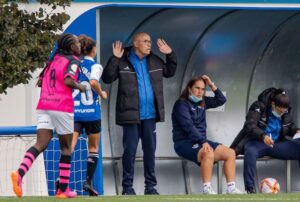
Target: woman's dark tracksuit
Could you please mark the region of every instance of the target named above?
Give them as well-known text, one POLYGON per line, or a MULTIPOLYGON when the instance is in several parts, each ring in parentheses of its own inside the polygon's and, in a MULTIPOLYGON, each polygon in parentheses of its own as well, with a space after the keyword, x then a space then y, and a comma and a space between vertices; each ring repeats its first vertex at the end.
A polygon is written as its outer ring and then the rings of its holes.
POLYGON ((214 91, 215 95, 214 97, 204 97, 205 104, 201 106, 201 103, 195 103, 187 99, 178 99, 174 105, 172 114, 173 134, 174 148, 176 153, 180 156, 187 159, 199 164, 197 157, 199 151, 202 147, 202 144, 206 142, 214 149, 220 144, 218 143, 207 140, 206 129, 207 128, 205 111, 210 108, 214 108, 218 107, 222 105, 226 102, 226 97, 222 94, 221 90, 218 89, 214 91))
POLYGON ((268 146, 261 140, 254 140, 250 141, 245 145, 244 160, 244 177, 245 189, 249 191, 255 189, 256 164, 256 159, 265 156, 270 156, 277 159, 286 160, 300 160, 300 145, 292 142, 286 141, 279 141, 280 136, 280 132, 282 129, 282 120, 276 117, 271 113, 269 111, 268 123, 266 129, 266 135, 270 136, 271 133, 272 138, 275 143, 272 147, 268 146))
POLYGON ((290 110, 279 119, 274 116, 271 112, 270 99, 272 92, 277 89, 271 88, 265 90, 258 96, 258 100, 253 103, 250 107, 246 117, 246 120, 242 129, 234 140, 230 147, 236 151, 236 155, 244 154, 244 178, 245 188, 247 192, 251 193, 255 192, 256 161, 260 157, 267 155, 277 159, 286 160, 300 160, 300 144, 285 140, 287 136, 292 136, 297 132, 297 128, 293 122, 290 114, 290 110), (267 146, 263 140, 264 135, 269 135, 271 133, 274 140, 275 138, 275 143, 273 147, 267 146))

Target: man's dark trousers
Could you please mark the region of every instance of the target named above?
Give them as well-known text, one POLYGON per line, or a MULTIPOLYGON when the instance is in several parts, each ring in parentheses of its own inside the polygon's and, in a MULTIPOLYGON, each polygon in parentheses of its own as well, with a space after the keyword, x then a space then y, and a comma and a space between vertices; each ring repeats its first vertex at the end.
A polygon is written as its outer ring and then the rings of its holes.
POLYGON ((122 183, 123 189, 131 188, 133 184, 134 171, 134 167, 136 152, 139 140, 141 138, 142 143, 144 167, 145 189, 150 189, 155 187, 157 183, 155 175, 155 161, 156 139, 156 124, 155 119, 148 119, 144 120, 141 120, 140 124, 127 124, 123 125, 123 147, 124 151, 122 159, 123 171, 123 179, 122 183))

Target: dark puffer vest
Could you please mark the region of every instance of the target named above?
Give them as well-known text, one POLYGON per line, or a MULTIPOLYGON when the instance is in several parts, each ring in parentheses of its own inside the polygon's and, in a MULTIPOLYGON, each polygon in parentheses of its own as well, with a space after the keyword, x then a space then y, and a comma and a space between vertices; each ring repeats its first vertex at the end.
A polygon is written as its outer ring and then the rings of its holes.
MULTIPOLYGON (((111 83, 117 79, 119 79, 116 106, 116 122, 118 125, 127 124, 134 124, 140 122, 140 116, 138 87, 137 76, 133 66, 129 60, 129 55, 131 47, 127 47, 124 52, 123 56, 120 58, 114 57, 116 56, 111 56, 108 62, 103 71, 102 80, 106 83, 111 83)), ((152 86, 154 93, 154 101, 156 113, 156 122, 164 121, 165 117, 164 103, 163 90, 163 77, 171 77, 175 75, 177 65, 176 56, 174 52, 170 52, 172 53, 166 55, 166 63, 160 58, 156 55, 151 53, 147 57, 148 66, 148 70, 150 77, 152 86)))

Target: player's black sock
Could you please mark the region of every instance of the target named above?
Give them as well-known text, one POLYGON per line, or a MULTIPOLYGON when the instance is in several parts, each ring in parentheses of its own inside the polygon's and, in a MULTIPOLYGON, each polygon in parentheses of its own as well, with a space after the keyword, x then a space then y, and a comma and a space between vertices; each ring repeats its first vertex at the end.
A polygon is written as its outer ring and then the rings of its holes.
POLYGON ((88 157, 87 164, 87 183, 90 184, 91 184, 91 183, 95 170, 97 166, 98 158, 98 153, 94 152, 90 152, 88 157))

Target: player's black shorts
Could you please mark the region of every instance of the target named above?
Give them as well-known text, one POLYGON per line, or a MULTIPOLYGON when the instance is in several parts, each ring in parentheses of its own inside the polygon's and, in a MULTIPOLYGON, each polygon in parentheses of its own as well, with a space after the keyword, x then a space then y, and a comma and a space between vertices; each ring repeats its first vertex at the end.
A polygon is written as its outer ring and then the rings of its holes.
POLYGON ((92 121, 75 121, 74 127, 74 131, 79 133, 81 134, 83 133, 83 129, 85 129, 85 132, 87 135, 92 134, 99 133, 101 130, 101 120, 99 119, 100 120, 92 121))

